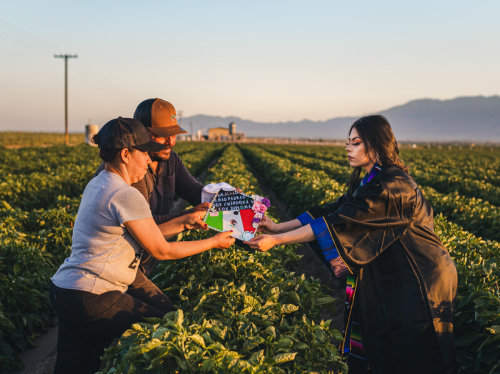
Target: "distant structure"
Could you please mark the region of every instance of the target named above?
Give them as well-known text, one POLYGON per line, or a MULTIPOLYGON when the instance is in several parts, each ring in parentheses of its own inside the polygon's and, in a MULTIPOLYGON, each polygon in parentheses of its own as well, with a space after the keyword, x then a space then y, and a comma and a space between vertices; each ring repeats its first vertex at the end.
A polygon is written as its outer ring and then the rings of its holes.
POLYGON ((238 141, 242 140, 246 138, 246 133, 237 133, 237 126, 235 122, 231 122, 227 128, 221 127, 209 128, 207 132, 208 132, 206 139, 210 141, 238 141))
POLYGON ((225 140, 229 140, 229 130, 228 128, 220 127, 216 127, 214 128, 210 128, 208 129, 207 140, 214 141, 225 140))
POLYGON ((237 133, 237 125, 235 122, 231 122, 227 127, 216 127, 207 129, 198 129, 194 135, 192 131, 188 134, 181 134, 177 136, 178 140, 189 141, 195 140, 200 141, 200 140, 217 141, 244 141, 246 138, 246 133, 237 133), (202 134, 206 130, 206 135, 202 134))
POLYGON ((92 124, 91 125, 91 121, 89 119, 89 124, 85 125, 85 135, 86 143, 91 146, 98 146, 92 140, 93 136, 98 133, 99 128, 98 125, 92 124))

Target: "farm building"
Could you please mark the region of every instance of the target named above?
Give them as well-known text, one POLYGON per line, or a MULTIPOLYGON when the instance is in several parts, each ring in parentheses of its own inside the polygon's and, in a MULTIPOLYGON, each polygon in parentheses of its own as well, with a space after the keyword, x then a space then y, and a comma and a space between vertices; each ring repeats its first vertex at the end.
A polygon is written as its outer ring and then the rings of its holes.
POLYGON ((206 139, 213 141, 228 141, 241 140, 246 137, 246 133, 239 133, 236 131, 237 127, 235 122, 231 122, 227 128, 223 127, 208 128, 206 139))

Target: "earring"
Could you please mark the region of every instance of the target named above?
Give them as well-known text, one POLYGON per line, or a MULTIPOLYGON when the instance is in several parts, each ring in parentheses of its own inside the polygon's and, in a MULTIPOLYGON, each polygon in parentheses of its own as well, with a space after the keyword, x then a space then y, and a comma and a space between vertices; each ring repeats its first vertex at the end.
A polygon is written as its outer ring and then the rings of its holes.
POLYGON ((378 153, 376 153, 376 160, 377 164, 381 165, 381 163, 380 158, 378 153))

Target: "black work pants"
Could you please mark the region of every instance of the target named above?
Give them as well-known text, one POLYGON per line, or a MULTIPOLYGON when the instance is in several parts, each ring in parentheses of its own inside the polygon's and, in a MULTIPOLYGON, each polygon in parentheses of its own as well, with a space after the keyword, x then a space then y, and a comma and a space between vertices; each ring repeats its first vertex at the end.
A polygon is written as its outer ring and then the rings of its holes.
POLYGON ((58 331, 57 354, 55 373, 80 373, 84 374, 93 373, 99 369, 101 356, 108 345, 134 323, 142 321, 147 317, 162 317, 165 313, 175 309, 169 298, 138 269, 136 279, 126 292, 112 291, 99 295, 83 291, 59 288, 52 284, 51 298, 58 316, 58 331))

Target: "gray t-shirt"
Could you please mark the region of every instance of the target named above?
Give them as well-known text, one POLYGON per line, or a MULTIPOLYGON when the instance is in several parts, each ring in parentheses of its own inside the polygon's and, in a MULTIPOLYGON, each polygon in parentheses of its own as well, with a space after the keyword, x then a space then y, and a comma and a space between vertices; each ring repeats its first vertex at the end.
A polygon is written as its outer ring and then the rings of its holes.
POLYGON ((72 252, 51 279, 55 285, 61 288, 81 290, 97 294, 116 290, 125 292, 130 284, 134 281, 142 253, 142 249, 131 235, 126 231, 123 222, 152 217, 148 203, 138 190, 130 186, 117 174, 105 170, 89 182, 84 191, 73 229, 72 252))

